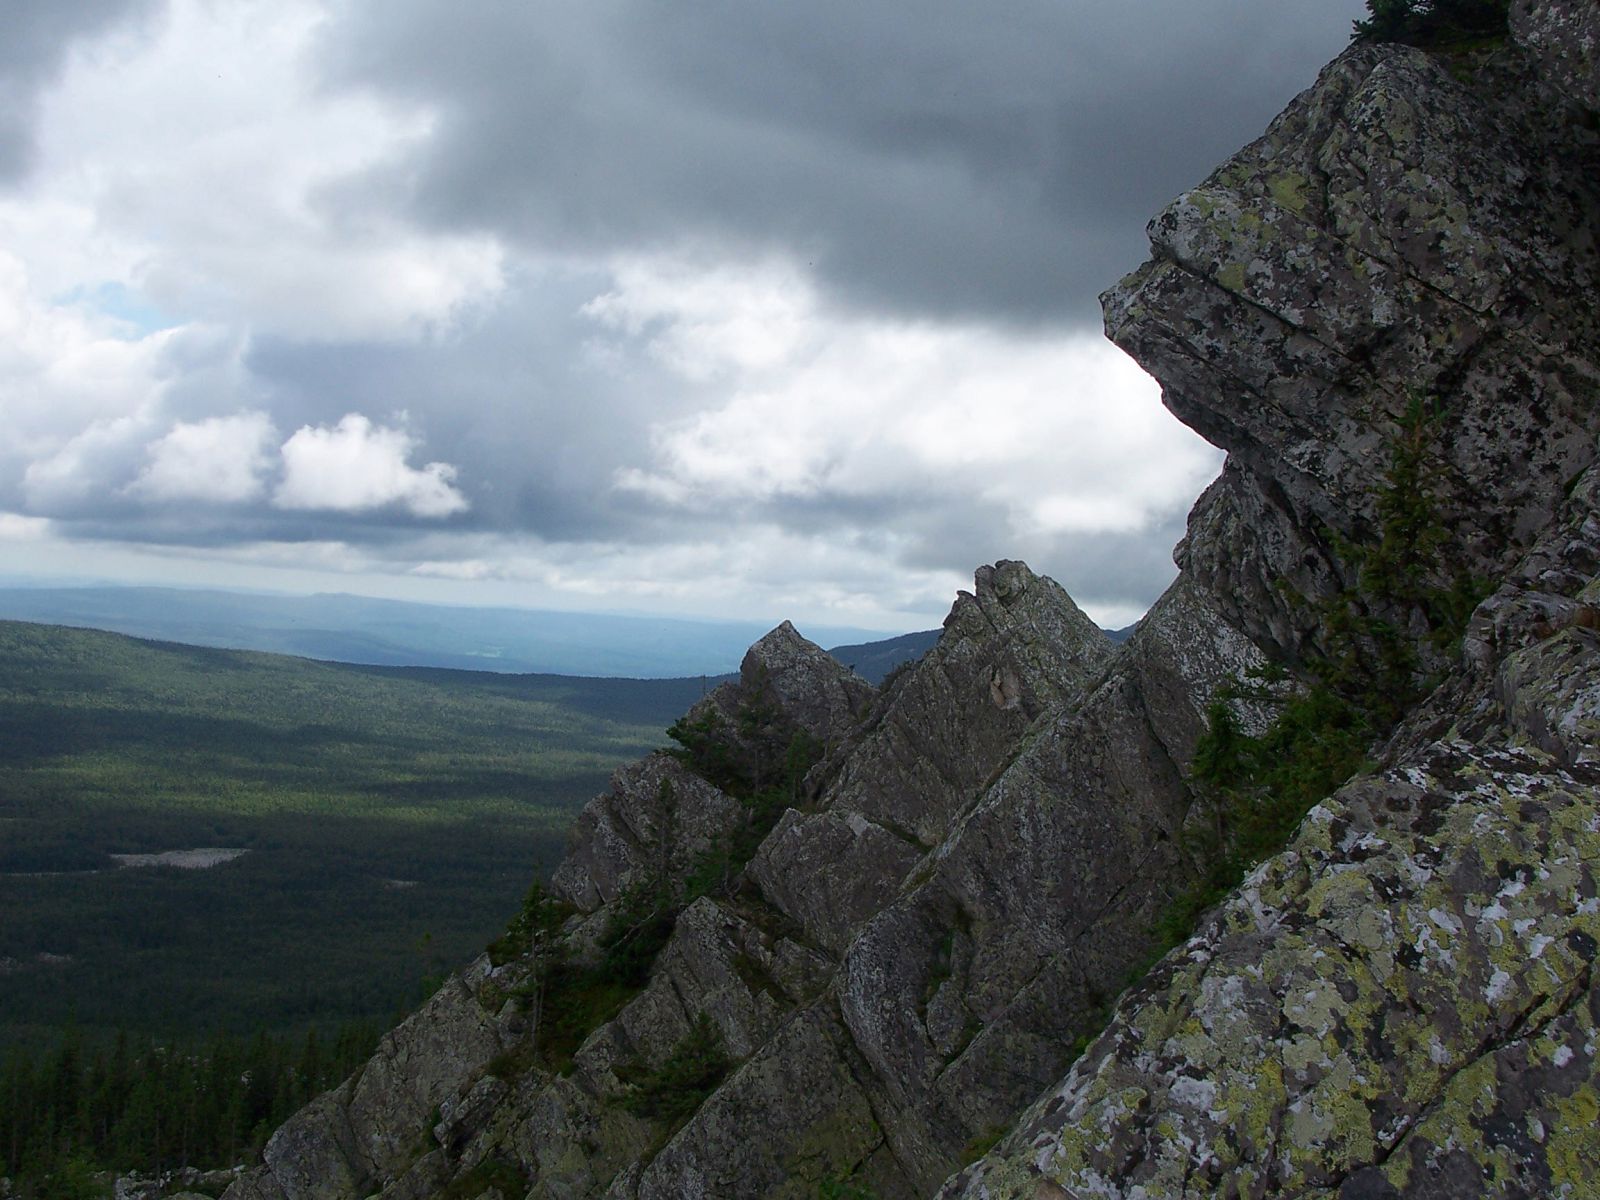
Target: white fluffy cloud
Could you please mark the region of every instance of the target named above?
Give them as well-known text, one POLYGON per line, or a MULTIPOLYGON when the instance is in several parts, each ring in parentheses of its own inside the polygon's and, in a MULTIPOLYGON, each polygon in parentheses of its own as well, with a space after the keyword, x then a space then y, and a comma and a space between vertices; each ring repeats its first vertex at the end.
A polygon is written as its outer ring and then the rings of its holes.
POLYGON ((95 422, 125 418, 149 409, 160 397, 162 371, 160 361, 168 339, 158 335, 132 340, 70 306, 54 305, 41 296, 24 262, 14 253, 0 249, 0 411, 5 421, 5 437, 0 439, 0 460, 32 460, 51 453, 95 422))
POLYGON ((685 280, 682 263, 634 263, 618 273, 619 290, 588 307, 593 315, 635 332, 648 329, 658 357, 673 370, 726 380, 721 404, 654 430, 655 462, 619 471, 618 487, 689 508, 828 498, 864 500, 935 492, 1004 512, 1008 526, 995 540, 1012 545, 1064 533, 1137 533, 1185 506, 1217 469, 1220 456, 1161 409, 1157 385, 1105 339, 1081 333, 1027 334, 976 326, 891 321, 829 311, 788 271, 767 269, 737 278, 723 265, 706 281, 685 280))
POLYGON ((654 357, 690 380, 705 383, 734 373, 781 369, 814 335, 814 311, 818 302, 810 279, 782 259, 744 267, 710 256, 704 259, 623 259, 610 266, 616 286, 583 306, 583 313, 603 325, 645 340, 654 357))
POLYGON ((281 509, 320 510, 354 513, 395 505, 420 518, 440 518, 464 511, 470 506, 465 496, 454 487, 455 467, 435 461, 418 469, 406 462, 418 443, 402 429, 374 425, 366 416, 351 412, 331 428, 303 426, 281 446, 284 476, 272 500, 281 509))
POLYGON ((271 465, 269 450, 275 432, 270 417, 262 412, 247 412, 229 416, 177 423, 165 436, 147 446, 149 461, 129 490, 134 494, 159 502, 194 500, 237 505, 258 498, 263 491, 263 475, 271 465))

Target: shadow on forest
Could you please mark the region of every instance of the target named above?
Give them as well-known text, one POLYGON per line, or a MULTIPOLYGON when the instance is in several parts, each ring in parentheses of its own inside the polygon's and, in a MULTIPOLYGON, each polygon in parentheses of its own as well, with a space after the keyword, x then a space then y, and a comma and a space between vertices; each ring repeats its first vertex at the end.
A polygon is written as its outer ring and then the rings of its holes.
POLYGON ((147 751, 191 752, 201 746, 209 753, 275 761, 301 760, 333 744, 375 744, 381 739, 351 728, 311 724, 277 730, 260 722, 233 718, 107 708, 58 708, 22 701, 0 700, 0 727, 5 730, 4 766, 31 767, 53 758, 89 753, 140 748, 147 751))

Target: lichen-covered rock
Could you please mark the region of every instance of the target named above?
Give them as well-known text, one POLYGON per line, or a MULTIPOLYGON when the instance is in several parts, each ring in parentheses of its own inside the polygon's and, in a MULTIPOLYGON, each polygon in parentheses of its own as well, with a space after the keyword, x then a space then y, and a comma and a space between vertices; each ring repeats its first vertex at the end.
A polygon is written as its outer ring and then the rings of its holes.
POLYGON ((660 752, 616 771, 608 792, 590 801, 579 816, 567 854, 552 876, 550 891, 585 913, 591 913, 635 887, 662 878, 681 878, 743 819, 746 812, 739 802, 687 770, 677 759, 660 752))
MULTIPOLYGON (((1066 1197, 1266 1196, 1327 1190, 1345 1196, 1581 1195, 1600 1156, 1592 1125, 1575 1128, 1568 1115, 1592 1104, 1599 1081, 1592 1029, 1600 998, 1593 969, 1600 938, 1600 773, 1568 771, 1547 755, 1507 738, 1490 702, 1483 700, 1469 741, 1455 736, 1402 753, 1382 775, 1353 783, 1311 813, 1289 850, 1260 867, 1193 940, 1172 955, 1121 1008, 1113 1023, 1055 1091, 1035 1104, 1002 1149, 945 1190, 946 1197, 1033 1197, 1045 1181, 1066 1197)), ((1590 711, 1600 700, 1600 640, 1580 633, 1587 686, 1564 686, 1568 712, 1590 711)), ((1534 672, 1529 687, 1557 682, 1534 672)))
POLYGON ((1600 1176, 1595 1023, 1600 1004, 1594 961, 1600 938, 1600 791, 1595 714, 1600 711, 1600 632, 1580 623, 1539 630, 1502 618, 1529 598, 1577 604, 1600 593, 1600 580, 1579 578, 1571 568, 1600 554, 1593 481, 1586 476, 1572 491, 1555 524, 1479 613, 1468 677, 1449 695, 1450 728, 1435 741, 1438 713, 1426 710, 1392 742, 1387 770, 1352 784, 1312 813, 1288 852, 1263 866, 1203 929, 1124 1002, 1111 1027, 994 1155, 945 1189, 946 1197, 1133 1197, 1314 1195, 1342 1197, 1585 1196, 1600 1176))
POLYGON ((1593 459, 1592 397, 1600 372, 1600 327, 1592 300, 1600 280, 1595 248, 1600 222, 1600 140, 1553 106, 1538 64, 1512 49, 1452 64, 1407 47, 1381 46, 1347 52, 1253 144, 1150 223, 1153 260, 1104 297, 1108 333, 1162 382, 1165 402, 1181 419, 1230 452, 1229 470, 1208 504, 1231 518, 1192 529, 1182 562, 1250 634, 1296 657, 1315 626, 1284 592, 1323 596, 1340 574, 1333 538, 1367 535, 1390 458, 1384 449, 1419 396, 1445 409, 1435 480, 1439 505, 1456 541, 1455 564, 1491 577, 1508 568, 1548 521, 1574 474, 1593 459))
POLYGON ((1540 56, 1544 72, 1556 86, 1590 109, 1600 109, 1600 7, 1587 0, 1515 0, 1510 7, 1511 28, 1517 41, 1540 56))

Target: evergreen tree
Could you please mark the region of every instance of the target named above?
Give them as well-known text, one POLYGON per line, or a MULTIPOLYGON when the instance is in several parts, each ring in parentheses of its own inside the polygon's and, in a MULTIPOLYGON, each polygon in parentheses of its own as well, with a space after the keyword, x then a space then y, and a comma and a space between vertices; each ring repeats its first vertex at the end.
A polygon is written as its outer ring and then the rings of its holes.
POLYGON ((1368 19, 1354 22, 1353 40, 1367 42, 1395 42, 1424 47, 1436 47, 1467 41, 1505 36, 1508 30, 1509 0, 1367 0, 1368 19))

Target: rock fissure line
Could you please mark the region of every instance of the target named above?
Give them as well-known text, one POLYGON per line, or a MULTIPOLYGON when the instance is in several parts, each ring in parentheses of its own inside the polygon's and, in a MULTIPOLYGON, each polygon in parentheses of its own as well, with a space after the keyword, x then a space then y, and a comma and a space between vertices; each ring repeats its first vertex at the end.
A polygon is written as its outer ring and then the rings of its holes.
POLYGON ((1408 1147, 1412 1135, 1441 1111, 1448 1102, 1455 1082, 1507 1050, 1529 1043, 1555 1024, 1571 1014, 1576 1006, 1585 1002, 1593 987, 1593 965, 1586 965, 1564 990, 1567 994, 1558 1007, 1530 1028, 1527 1021, 1552 998, 1548 995, 1531 1004, 1519 1014, 1516 1025, 1503 1036, 1491 1039, 1482 1044, 1472 1056, 1441 1076, 1430 1100, 1417 1112, 1404 1119, 1404 1127, 1388 1145, 1381 1145, 1370 1164, 1362 1164, 1339 1175, 1327 1188, 1328 1193, 1336 1193, 1348 1179, 1374 1167, 1380 1168, 1408 1147))

